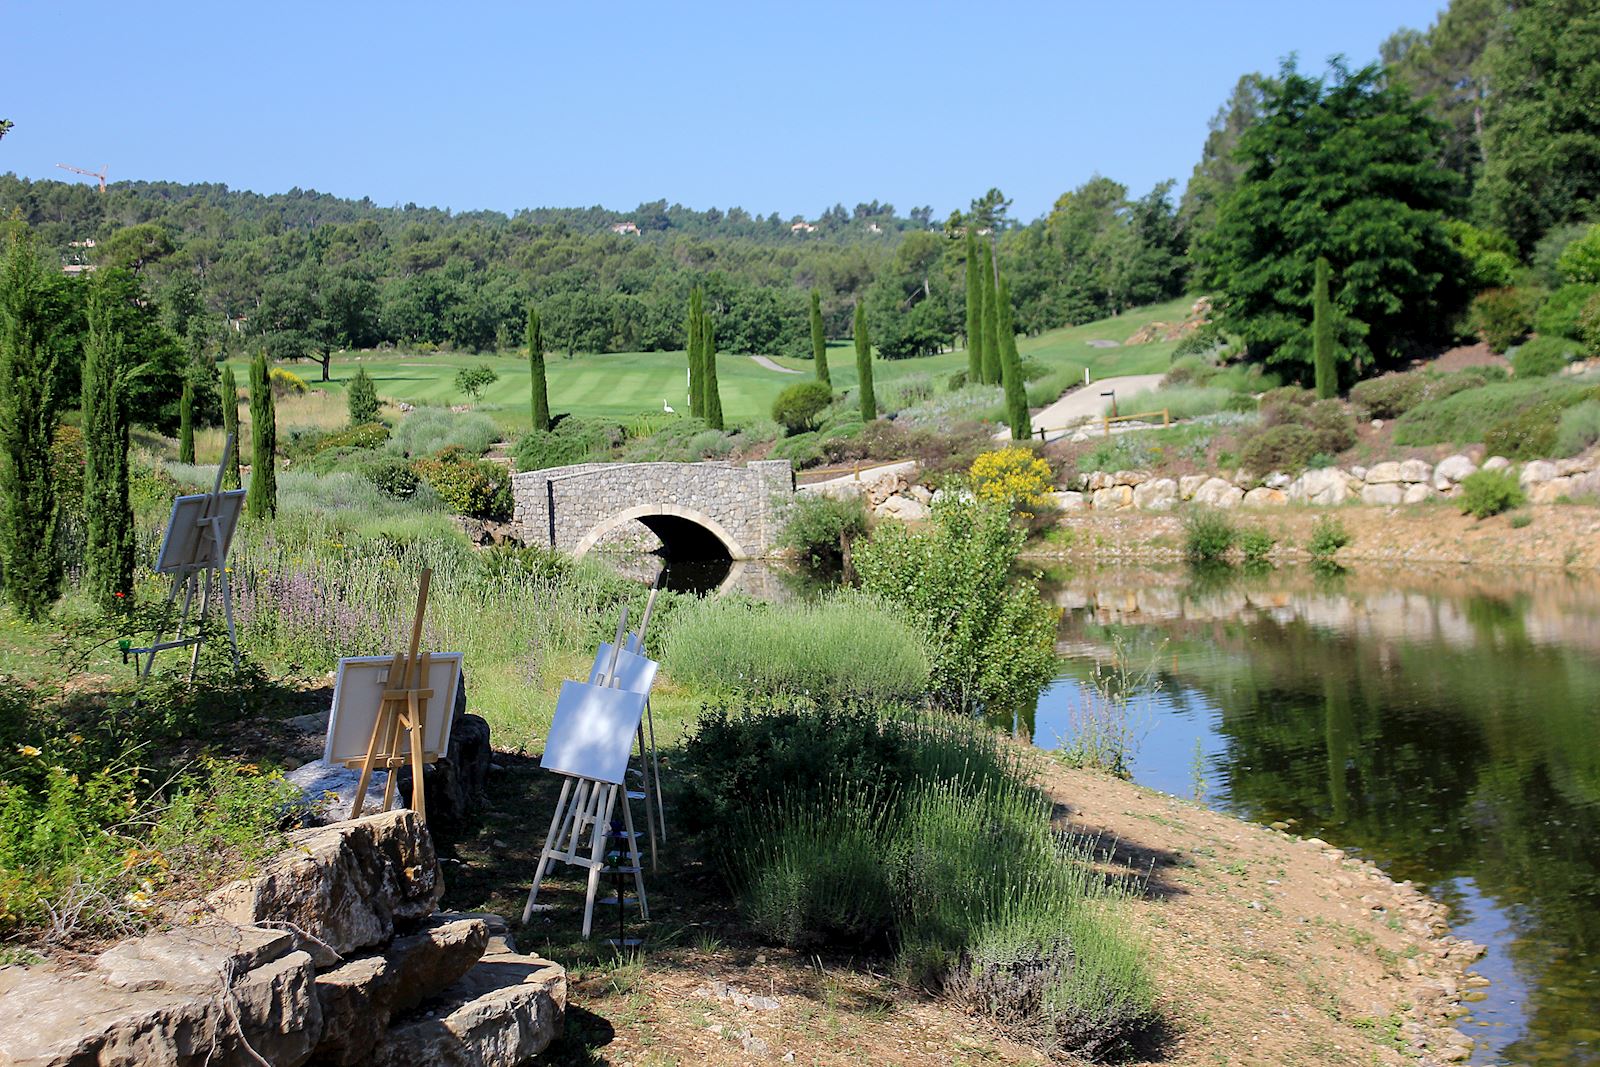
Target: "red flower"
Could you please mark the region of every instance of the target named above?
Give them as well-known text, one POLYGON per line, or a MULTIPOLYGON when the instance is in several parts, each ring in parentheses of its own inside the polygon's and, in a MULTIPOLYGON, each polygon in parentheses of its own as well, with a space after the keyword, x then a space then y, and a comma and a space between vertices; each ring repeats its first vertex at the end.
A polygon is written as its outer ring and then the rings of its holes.
POLYGON ((124 598, 126 593, 119 591, 113 593, 116 598, 124 598))

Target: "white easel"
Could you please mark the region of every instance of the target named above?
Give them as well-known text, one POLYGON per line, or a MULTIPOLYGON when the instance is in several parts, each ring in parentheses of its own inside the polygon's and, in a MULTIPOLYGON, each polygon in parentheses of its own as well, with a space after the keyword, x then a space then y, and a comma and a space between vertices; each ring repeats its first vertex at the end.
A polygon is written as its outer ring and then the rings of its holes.
POLYGON ((175 503, 173 523, 169 524, 157 562, 157 573, 172 573, 173 581, 162 617, 170 611, 181 587, 185 594, 174 641, 161 641, 162 631, 157 629, 150 647, 128 650, 137 657, 146 656, 139 678, 149 677, 158 651, 187 646, 192 648, 188 678, 192 681, 197 669, 205 619, 210 609, 214 581, 219 588, 235 671, 240 664, 231 601, 231 589, 225 571, 227 550, 231 542, 232 524, 237 523, 237 506, 243 502, 244 490, 222 491, 222 481, 235 445, 234 435, 228 434, 211 493, 205 495, 200 515, 191 522, 198 533, 176 560, 167 559, 174 535, 188 539, 189 529, 178 529, 179 510, 175 503), (189 631, 190 614, 197 590, 200 594, 200 618, 193 631, 189 631))
MULTIPOLYGON (((560 862, 589 870, 582 934, 583 939, 590 937, 600 874, 633 874, 640 919, 649 919, 640 855, 626 788, 621 781, 609 781, 565 772, 562 789, 523 914, 523 923, 531 921, 542 880, 560 862), (629 864, 615 867, 605 857, 605 842, 620 793, 622 797, 622 814, 629 864)), ((616 663, 626 635, 627 609, 623 609, 609 661, 597 687, 623 695, 616 687, 616 663)), ((616 897, 607 901, 622 909, 628 902, 619 889, 616 897)), ((618 779, 626 779, 625 761, 618 779)))
MULTIPOLYGON (((658 754, 654 735, 651 705, 647 693, 644 714, 638 733, 639 752, 641 765, 639 773, 643 782, 642 798, 646 804, 646 816, 651 852, 652 870, 656 869, 656 825, 659 824, 660 839, 663 844, 668 840, 661 796, 658 754), (655 822, 650 821, 653 805, 655 822)), ((627 650, 641 656, 645 655, 644 643, 659 588, 659 582, 652 586, 637 632, 629 635, 627 650)), ((630 799, 635 798, 630 791, 630 799)))

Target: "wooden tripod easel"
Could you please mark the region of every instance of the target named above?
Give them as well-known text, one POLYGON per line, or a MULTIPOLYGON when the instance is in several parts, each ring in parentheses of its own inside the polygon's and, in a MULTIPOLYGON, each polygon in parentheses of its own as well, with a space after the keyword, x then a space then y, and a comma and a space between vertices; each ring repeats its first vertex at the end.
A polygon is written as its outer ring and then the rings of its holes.
POLYGON ((223 503, 222 482, 235 445, 235 436, 228 434, 212 490, 207 496, 202 517, 195 523, 201 529, 201 539, 195 550, 197 558, 187 562, 173 573, 173 583, 161 617, 165 620, 182 588, 184 595, 175 640, 163 641, 161 629, 156 630, 150 647, 130 650, 137 664, 139 655, 145 657, 139 676, 141 680, 151 673, 158 652, 179 647, 191 647, 188 679, 193 682, 204 637, 204 623, 210 608, 214 582, 219 589, 235 670, 239 668, 239 655, 232 609, 230 584, 225 573, 226 553, 223 531, 223 503), (200 618, 193 631, 189 631, 190 614, 197 591, 200 595, 200 618))
POLYGON ((399 768, 409 765, 412 771, 411 808, 422 822, 426 822, 424 765, 437 759, 425 752, 424 735, 429 699, 435 694, 429 683, 430 653, 419 651, 432 568, 422 570, 408 652, 397 652, 389 668, 386 683, 365 756, 358 760, 345 760, 348 767, 360 767, 361 772, 352 804, 350 819, 360 818, 373 770, 380 767, 388 771, 382 810, 387 812, 393 805, 399 768), (402 747, 402 732, 408 742, 402 747))
MULTIPOLYGON (((583 939, 590 937, 600 874, 632 874, 640 918, 649 919, 647 898, 642 875, 642 862, 631 814, 628 791, 624 785, 565 774, 562 789, 524 910, 522 923, 529 922, 537 907, 537 894, 544 878, 560 863, 586 868, 589 872, 582 932, 583 939), (628 862, 625 866, 614 866, 605 856, 605 838, 620 796, 628 862)), ((627 607, 623 608, 609 664, 597 684, 603 687, 616 685, 616 662, 626 634, 627 607)), ((619 890, 614 902, 619 909, 628 903, 619 890)))

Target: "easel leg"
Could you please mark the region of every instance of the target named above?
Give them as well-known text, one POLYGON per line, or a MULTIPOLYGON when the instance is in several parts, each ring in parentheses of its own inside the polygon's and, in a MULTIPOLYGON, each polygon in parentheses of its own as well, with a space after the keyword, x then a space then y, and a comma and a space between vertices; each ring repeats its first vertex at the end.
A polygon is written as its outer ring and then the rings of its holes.
MULTIPOLYGON (((159 627, 153 637, 147 659, 140 674, 141 678, 148 677, 151 672, 156 654, 155 646, 162 644, 163 632, 159 627)), ((165 619, 170 612, 176 599, 180 584, 184 583, 184 577, 180 574, 174 576, 172 586, 164 606, 161 618, 165 619)))
POLYGON ((550 855, 564 826, 567 807, 572 790, 572 778, 564 779, 560 796, 537 867, 535 877, 528 896, 522 920, 525 925, 530 921, 540 885, 552 861, 550 855))
MULTIPOLYGON (((203 632, 210 606, 212 593, 213 569, 208 568, 204 573, 199 620, 197 626, 197 636, 203 636, 203 632)), ((188 680, 192 682, 197 672, 198 663, 201 647, 198 641, 191 647, 191 659, 188 676, 188 680)))
POLYGON ((411 762, 413 774, 412 793, 412 807, 421 822, 426 822, 426 810, 422 727, 421 714, 417 697, 413 691, 409 699, 407 729, 409 735, 411 762))
POLYGON ((381 811, 386 812, 392 810, 398 782, 398 768, 393 765, 392 757, 398 745, 399 733, 401 729, 398 712, 391 707, 388 720, 383 750, 390 758, 381 811))
MULTIPOLYGON (((643 920, 648 920, 648 908, 642 873, 642 864, 631 816, 631 805, 624 794, 623 801, 623 815, 624 829, 627 835, 629 859, 634 871, 634 879, 639 908, 639 917, 643 920)), ((618 908, 623 907, 620 885, 618 891, 618 908)))
POLYGON ((654 792, 649 775, 649 752, 647 748, 643 723, 641 722, 637 732, 637 738, 639 746, 640 764, 639 768, 642 787, 641 791, 645 804, 645 819, 649 833, 649 845, 653 872, 657 866, 656 841, 653 817, 653 804, 659 802, 654 796, 654 792))
POLYGON ((582 936, 586 940, 591 936, 593 914, 603 859, 605 837, 611 814, 614 810, 618 786, 607 785, 602 793, 597 789, 595 793, 603 798, 602 804, 595 807, 596 819, 591 828, 591 855, 582 936))
MULTIPOLYGON (((667 841, 667 835, 660 781, 658 753, 654 736, 653 719, 650 703, 647 698, 645 706, 645 719, 648 729, 650 773, 653 779, 653 794, 656 813, 660 826, 660 839, 664 845, 667 841)), ((652 870, 655 868, 654 856, 652 852, 652 870)))
POLYGON ((361 816, 376 757, 378 741, 384 730, 387 705, 380 707, 379 713, 374 723, 354 798, 353 798, 350 818, 355 819, 361 816))

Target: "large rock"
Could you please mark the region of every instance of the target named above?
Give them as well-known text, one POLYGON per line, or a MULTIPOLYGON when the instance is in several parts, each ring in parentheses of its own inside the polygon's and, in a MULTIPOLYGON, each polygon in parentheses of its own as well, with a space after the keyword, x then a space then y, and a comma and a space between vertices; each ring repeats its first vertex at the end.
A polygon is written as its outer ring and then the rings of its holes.
POLYGON ((30 1067, 240 1067, 265 1061, 284 1067, 297 1067, 309 1058, 322 1031, 322 1019, 314 988, 315 967, 308 953, 292 950, 292 939, 273 932, 208 923, 201 929, 154 935, 112 948, 88 971, 67 976, 44 968, 10 968, 0 972, 0 996, 8 1010, 0 1014, 0 1063, 30 1067))
POLYGON ((1564 497, 1570 497, 1574 481, 1573 477, 1556 477, 1551 479, 1531 484, 1527 490, 1529 501, 1536 504, 1547 504, 1556 503, 1564 497))
POLYGON ((1573 498, 1584 497, 1600 497, 1600 470, 1595 470, 1587 473, 1573 476, 1569 493, 1573 498))
POLYGON ((1192 499, 1197 490, 1209 479, 1207 475, 1186 475, 1179 478, 1179 489, 1180 497, 1184 500, 1192 499))
POLYGON ((443 995, 442 1001, 421 1018, 393 1026, 368 1061, 376 1067, 415 1067, 418 1063, 437 1067, 514 1067, 532 1062, 561 1032, 566 1001, 565 970, 539 957, 506 953, 486 956, 443 995))
POLYGON ((1359 484, 1353 477, 1342 470, 1330 467, 1306 471, 1293 482, 1286 491, 1289 501, 1317 505, 1335 505, 1343 503, 1351 497, 1354 485, 1359 484))
POLYGON ((431 914, 442 894, 443 887, 431 835, 413 812, 402 809, 290 834, 291 849, 270 861, 258 876, 227 885, 208 898, 204 910, 221 919, 247 926, 263 922, 288 924, 323 966, 332 964, 340 956, 383 943, 393 935, 396 921, 418 921, 431 914))
POLYGON ((1137 470, 1133 471, 1125 470, 1119 470, 1112 475, 1113 483, 1117 485, 1137 486, 1151 479, 1152 475, 1147 471, 1137 470))
POLYGON ((1525 488, 1547 482, 1559 477, 1557 465, 1547 460, 1536 460, 1525 464, 1519 476, 1519 482, 1525 488))
MULTIPOLYGON (((486 720, 476 715, 458 713, 452 727, 447 757, 424 766, 425 801, 429 820, 445 825, 458 824, 487 803, 487 783, 491 760, 490 728, 486 720)), ((412 774, 409 766, 398 770, 397 796, 410 803, 412 774)))
POLYGON ((1434 483, 1437 490, 1444 491, 1476 472, 1478 468, 1468 456, 1460 454, 1454 454, 1440 461, 1434 472, 1434 483))
POLYGON ((1094 471, 1082 477, 1084 491, 1091 493, 1113 487, 1116 483, 1112 474, 1100 471, 1094 471))
POLYGON ((1387 461, 1378 463, 1366 471, 1364 481, 1369 485, 1379 485, 1399 483, 1403 481, 1401 463, 1394 461, 1387 461))
POLYGON ((887 498, 873 509, 874 516, 896 519, 905 522, 917 522, 924 521, 931 517, 931 507, 911 497, 896 495, 887 498))
POLYGON ((1133 489, 1133 506, 1138 509, 1159 511, 1172 509, 1178 502, 1179 494, 1177 481, 1167 478, 1158 478, 1137 484, 1133 489))
POLYGON ((1506 469, 1512 466, 1511 461, 1505 457, 1496 455, 1488 457, 1482 464, 1482 470, 1499 470, 1506 469))
POLYGON ((1047 499, 1056 509, 1064 511, 1073 511, 1080 510, 1084 507, 1085 497, 1082 492, 1074 491, 1057 491, 1046 494, 1047 499))
POLYGON ((1119 510, 1131 507, 1134 499, 1134 489, 1125 485, 1113 485, 1092 492, 1092 507, 1096 510, 1119 510))
POLYGON ((1434 496, 1434 490, 1430 485, 1424 482, 1405 484, 1402 503, 1413 504, 1425 502, 1434 496))
POLYGON ((909 488, 910 482, 904 473, 896 471, 878 477, 866 482, 865 495, 869 507, 875 508, 893 496, 903 493, 909 488))
POLYGON ((1375 484, 1370 483, 1363 486, 1360 492, 1360 498, 1363 504, 1382 506, 1398 505, 1404 502, 1404 488, 1397 482, 1388 482, 1375 484))
POLYGON ((1288 500, 1286 493, 1279 489, 1264 486, 1251 489, 1245 493, 1242 502, 1243 506, 1250 507, 1277 506, 1286 504, 1288 500))
POLYGON ((1409 459, 1399 464, 1400 481, 1409 484, 1426 483, 1431 480, 1433 473, 1432 467, 1424 461, 1416 459, 1409 459))
POLYGON ((431 927, 415 934, 396 938, 382 953, 349 961, 316 978, 316 990, 324 1022, 322 1041, 316 1047, 317 1063, 349 1067, 366 1062, 396 1014, 413 1009, 461 979, 483 956, 489 937, 489 926, 479 918, 440 916, 431 927))
POLYGON ((1192 499, 1199 504, 1222 509, 1233 509, 1244 499, 1244 491, 1231 483, 1220 478, 1213 477, 1206 480, 1196 491, 1192 499))

